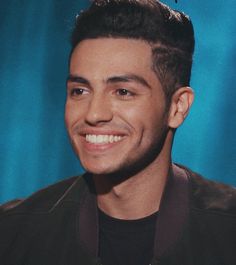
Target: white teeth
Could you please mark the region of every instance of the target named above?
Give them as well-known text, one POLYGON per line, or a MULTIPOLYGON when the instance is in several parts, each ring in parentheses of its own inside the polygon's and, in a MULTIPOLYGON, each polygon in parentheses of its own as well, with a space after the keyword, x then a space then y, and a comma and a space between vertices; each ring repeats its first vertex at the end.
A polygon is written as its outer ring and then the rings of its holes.
POLYGON ((114 137, 115 136, 111 135, 109 137, 109 142, 112 143, 113 143, 114 139, 114 137))
POLYGON ((90 143, 97 144, 111 143, 120 141, 122 138, 121 136, 111 135, 95 135, 87 134, 86 137, 86 141, 90 143))

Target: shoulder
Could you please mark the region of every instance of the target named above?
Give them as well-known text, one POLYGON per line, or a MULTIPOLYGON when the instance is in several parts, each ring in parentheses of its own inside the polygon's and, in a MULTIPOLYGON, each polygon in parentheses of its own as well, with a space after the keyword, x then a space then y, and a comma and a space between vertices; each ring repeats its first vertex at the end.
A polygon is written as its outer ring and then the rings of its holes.
POLYGON ((35 213, 45 213, 50 211, 58 205, 67 201, 71 201, 79 199, 72 195, 76 185, 80 190, 81 182, 83 182, 83 179, 80 175, 79 177, 72 177, 49 186, 36 192, 27 198, 25 199, 16 199, 3 204, 0 207, 0 221, 4 216, 20 214, 35 213))
POLYGON ((38 191, 29 197, 23 200, 15 200, 5 204, 0 207, 0 263, 6 260, 8 264, 23 264, 25 260, 25 255, 29 255, 29 258, 39 259, 50 254, 48 253, 47 245, 51 243, 58 248, 62 246, 65 238, 68 238, 68 231, 71 231, 76 225, 76 220, 78 205, 84 196, 87 186, 83 176, 73 177, 50 186, 38 191), (38 256, 38 249, 44 249, 40 252, 43 254, 38 256))
POLYGON ((181 166, 185 171, 189 177, 190 191, 190 195, 191 207, 197 210, 207 211, 209 212, 223 214, 228 214, 236 217, 236 188, 228 185, 211 180, 205 178, 199 174, 194 172, 186 167, 181 166))

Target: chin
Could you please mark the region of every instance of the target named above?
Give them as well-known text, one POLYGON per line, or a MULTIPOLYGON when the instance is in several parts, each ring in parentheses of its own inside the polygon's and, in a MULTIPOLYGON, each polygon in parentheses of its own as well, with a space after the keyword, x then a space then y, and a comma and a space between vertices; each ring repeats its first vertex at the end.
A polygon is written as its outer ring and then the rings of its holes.
POLYGON ((86 171, 95 175, 107 175, 112 174, 117 171, 116 170, 116 169, 107 165, 102 166, 101 163, 86 164, 86 163, 81 162, 81 163, 83 167, 86 171), (97 164, 99 165, 96 165, 97 164))

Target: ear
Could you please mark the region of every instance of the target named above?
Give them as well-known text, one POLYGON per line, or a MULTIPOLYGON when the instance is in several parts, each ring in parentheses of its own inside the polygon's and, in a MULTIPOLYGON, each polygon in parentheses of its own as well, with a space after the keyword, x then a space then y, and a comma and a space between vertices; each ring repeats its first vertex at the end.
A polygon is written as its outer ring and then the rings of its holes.
POLYGON ((177 128, 181 125, 188 114, 194 98, 194 94, 193 90, 189 87, 181 87, 173 94, 170 106, 169 112, 168 123, 169 127, 173 128, 177 128))

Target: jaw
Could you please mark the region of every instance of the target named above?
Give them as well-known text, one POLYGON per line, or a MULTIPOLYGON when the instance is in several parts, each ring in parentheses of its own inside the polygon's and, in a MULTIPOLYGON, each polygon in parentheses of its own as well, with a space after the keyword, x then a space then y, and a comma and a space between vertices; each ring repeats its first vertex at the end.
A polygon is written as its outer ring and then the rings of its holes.
POLYGON ((87 170, 99 179, 101 175, 109 181, 115 185, 131 178, 134 178, 143 175, 154 175, 158 173, 163 171, 167 172, 171 161, 171 151, 173 135, 173 131, 169 131, 163 138, 159 145, 154 146, 150 149, 149 147, 142 155, 137 152, 137 146, 133 149, 125 149, 126 145, 123 146, 123 149, 118 148, 113 150, 115 152, 101 152, 93 153, 86 157, 82 155, 81 157, 86 158, 81 161, 85 168, 87 170), (126 156, 122 156, 123 154, 127 154, 126 156))

